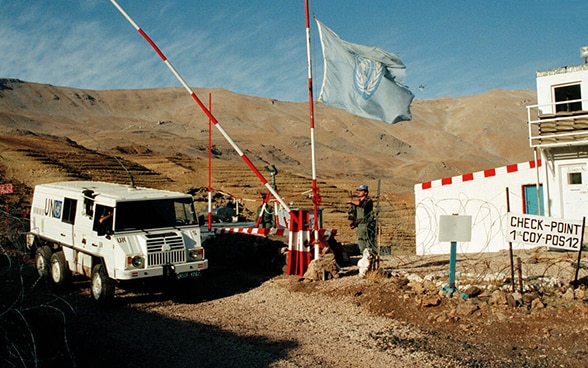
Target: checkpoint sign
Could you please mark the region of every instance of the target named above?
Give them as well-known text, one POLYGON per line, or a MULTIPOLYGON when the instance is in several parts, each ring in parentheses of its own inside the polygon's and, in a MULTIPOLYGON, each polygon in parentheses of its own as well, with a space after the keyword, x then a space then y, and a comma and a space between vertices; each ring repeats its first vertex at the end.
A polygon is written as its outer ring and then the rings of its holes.
POLYGON ((508 240, 512 242, 538 246, 545 246, 553 248, 580 251, 582 239, 583 220, 572 220, 525 214, 518 214, 508 213, 508 240))

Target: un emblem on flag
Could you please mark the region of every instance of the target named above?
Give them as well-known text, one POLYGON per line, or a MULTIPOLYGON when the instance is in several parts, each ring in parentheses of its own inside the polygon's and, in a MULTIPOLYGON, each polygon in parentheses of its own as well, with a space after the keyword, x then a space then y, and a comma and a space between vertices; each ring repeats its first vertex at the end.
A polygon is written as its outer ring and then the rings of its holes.
POLYGON ((383 75, 383 64, 379 62, 365 58, 359 55, 355 55, 354 80, 354 85, 357 92, 361 95, 364 100, 368 100, 375 92, 379 85, 383 75))

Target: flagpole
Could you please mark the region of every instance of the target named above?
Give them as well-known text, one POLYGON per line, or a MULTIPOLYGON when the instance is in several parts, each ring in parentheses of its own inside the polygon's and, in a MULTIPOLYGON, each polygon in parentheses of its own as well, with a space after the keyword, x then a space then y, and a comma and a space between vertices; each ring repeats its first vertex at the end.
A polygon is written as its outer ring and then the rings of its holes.
POLYGON ((309 0, 305 0, 306 26, 307 48, 308 81, 309 108, 310 110, 310 127, 311 149, 312 175, 312 196, 314 220, 313 224, 315 247, 315 259, 319 259, 319 241, 318 206, 321 200, 318 187, 317 188, 316 171, 314 124, 314 100, 313 95, 312 72, 311 52, 310 41, 310 29, 309 6, 309 0))
POLYGON ((111 0, 111 2, 127 20, 150 45, 178 80, 191 96, 201 109, 208 117, 226 140, 245 162, 263 184, 272 194, 289 214, 291 211, 289 207, 273 187, 268 182, 265 178, 222 127, 218 121, 209 110, 192 90, 175 68, 169 61, 160 49, 117 2, 116 0, 111 0))
MULTIPOLYGON (((208 231, 210 232, 212 228, 212 121, 209 117, 208 124, 208 231)), ((212 93, 209 93, 209 109, 212 113, 212 93)))

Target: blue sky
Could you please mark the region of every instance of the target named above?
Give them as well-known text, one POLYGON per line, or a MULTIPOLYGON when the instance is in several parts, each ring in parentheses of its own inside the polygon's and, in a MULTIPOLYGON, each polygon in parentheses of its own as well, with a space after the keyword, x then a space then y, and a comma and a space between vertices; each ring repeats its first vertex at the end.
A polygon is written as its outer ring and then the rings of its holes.
MULTIPOLYGON (((377 47, 399 55, 407 67, 406 83, 418 100, 479 94, 495 88, 514 89, 535 89, 535 71, 582 63, 578 48, 588 45, 588 0, 484 1, 310 0, 310 12, 346 41, 377 47)), ((189 1, 171 0, 118 0, 120 4, 159 47, 190 86, 201 88, 224 88, 237 93, 294 101, 308 101, 304 0, 193 0, 189 1)), ((28 1, 0 0, 0 78, 17 78, 27 81, 87 89, 126 89, 180 86, 178 81, 146 42, 108 0, 78 0, 28 1)), ((322 76, 322 54, 316 23, 311 23, 314 97, 318 98, 322 76)))

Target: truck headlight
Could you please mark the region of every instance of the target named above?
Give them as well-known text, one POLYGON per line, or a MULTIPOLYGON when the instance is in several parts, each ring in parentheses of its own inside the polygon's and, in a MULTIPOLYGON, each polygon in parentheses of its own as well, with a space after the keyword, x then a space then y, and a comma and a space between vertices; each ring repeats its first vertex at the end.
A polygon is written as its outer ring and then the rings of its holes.
POLYGON ((200 247, 201 248, 198 248, 190 249, 188 253, 189 258, 194 261, 203 260, 204 258, 204 249, 200 247))
POLYGON ((141 256, 133 256, 130 263, 133 267, 138 268, 143 268, 144 264, 144 258, 141 256))

